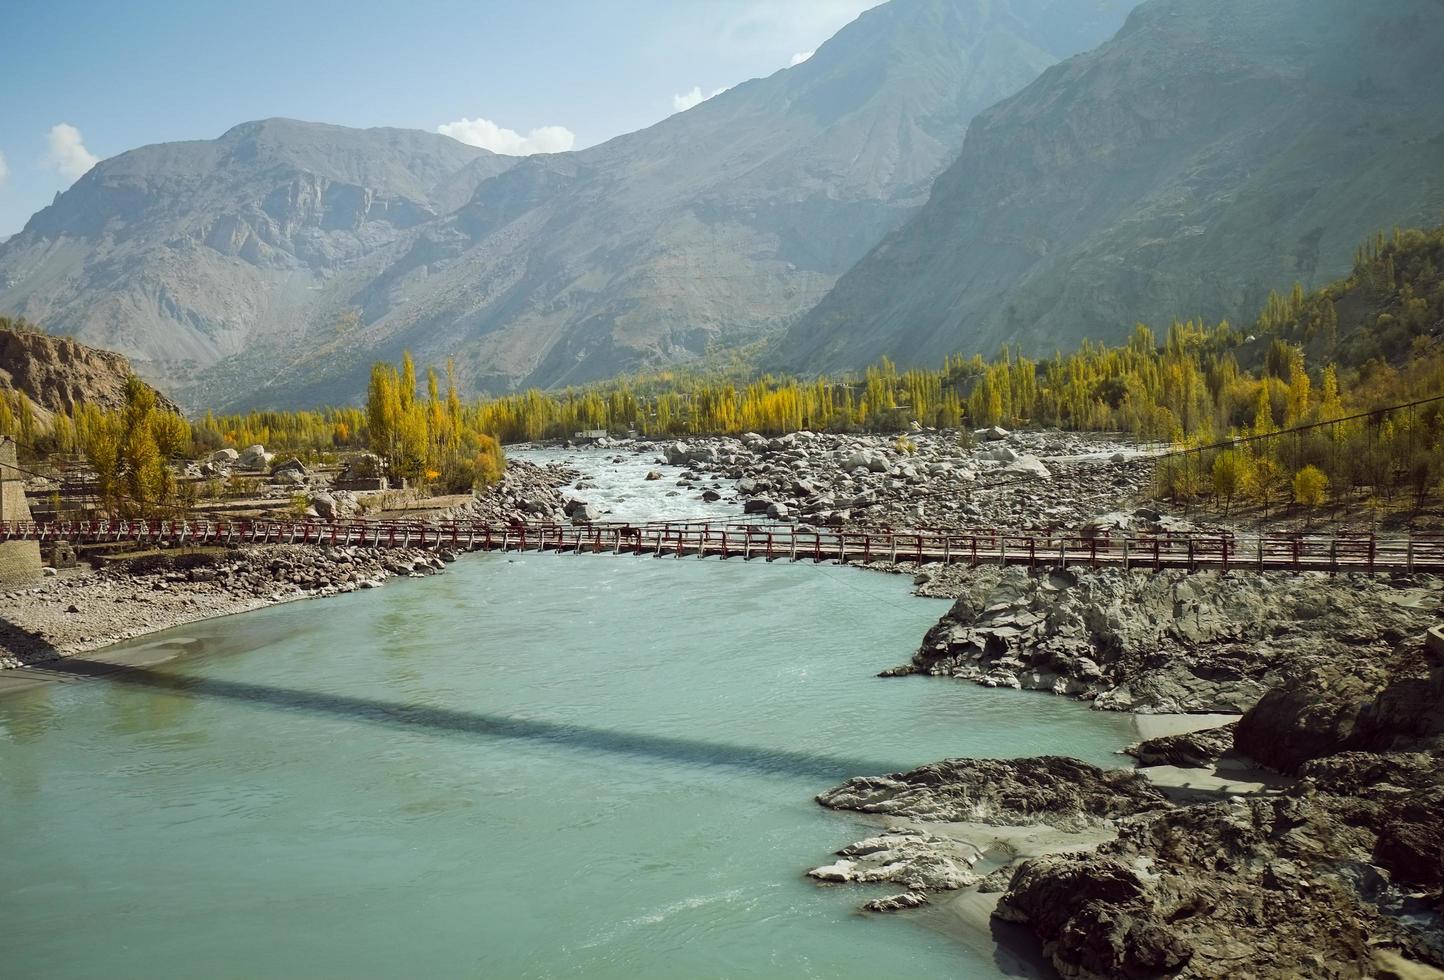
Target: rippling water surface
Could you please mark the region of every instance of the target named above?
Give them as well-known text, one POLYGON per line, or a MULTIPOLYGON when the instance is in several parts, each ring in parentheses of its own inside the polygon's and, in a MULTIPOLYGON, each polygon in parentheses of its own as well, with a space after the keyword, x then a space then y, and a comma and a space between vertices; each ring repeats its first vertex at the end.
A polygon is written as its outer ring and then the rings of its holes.
POLYGON ((855 915, 868 891, 816 887, 802 873, 869 829, 857 817, 823 811, 811 797, 848 776, 901 769, 952 755, 1008 756, 1062 751, 1106 765, 1132 732, 1127 719, 1090 712, 1065 700, 922 679, 876 680, 876 670, 905 660, 944 605, 909 596, 906 579, 832 567, 604 556, 467 557, 444 576, 197 625, 151 639, 186 652, 162 666, 111 679, 52 686, 0 699, 0 970, 5 976, 993 977, 999 963, 909 919, 855 915))

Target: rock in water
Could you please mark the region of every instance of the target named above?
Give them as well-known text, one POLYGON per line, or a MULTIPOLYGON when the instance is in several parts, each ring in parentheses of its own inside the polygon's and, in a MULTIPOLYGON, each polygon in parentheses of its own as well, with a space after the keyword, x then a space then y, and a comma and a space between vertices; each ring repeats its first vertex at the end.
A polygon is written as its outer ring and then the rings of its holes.
POLYGON ((881 777, 857 777, 816 797, 827 808, 949 822, 969 822, 996 825, 1048 825, 1065 831, 1095 827, 1110 819, 1171 807, 1167 799, 1143 777, 1131 770, 1104 770, 1070 758, 1048 756, 1013 760, 952 759, 881 777))

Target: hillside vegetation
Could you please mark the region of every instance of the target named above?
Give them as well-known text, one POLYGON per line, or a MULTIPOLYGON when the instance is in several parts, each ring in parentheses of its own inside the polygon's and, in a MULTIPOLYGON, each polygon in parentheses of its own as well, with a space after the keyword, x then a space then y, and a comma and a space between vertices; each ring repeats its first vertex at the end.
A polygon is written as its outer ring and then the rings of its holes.
MULTIPOLYGON (((1252 438, 1237 449, 1212 450, 1162 466, 1163 491, 1177 496, 1280 496, 1310 467, 1295 496, 1312 501, 1355 490, 1391 499, 1406 487, 1421 501, 1444 481, 1444 401, 1328 426, 1285 439, 1266 438, 1276 432, 1444 394, 1444 229, 1377 235, 1358 250, 1353 274, 1310 294, 1297 286, 1288 296, 1272 294, 1251 327, 1176 321, 1160 336, 1141 323, 1121 346, 1086 342, 1072 352, 1037 361, 1005 351, 994 359, 949 357, 939 369, 901 371, 887 359, 862 374, 806 381, 772 376, 749 378, 739 363, 726 375, 657 373, 554 394, 533 390, 515 396, 464 402, 451 369, 425 368, 423 391, 410 354, 398 366, 373 365, 366 407, 202 415, 183 435, 165 434, 167 446, 185 454, 258 443, 299 453, 371 449, 387 459, 394 474, 453 490, 492 481, 502 465, 498 443, 569 437, 581 429, 659 437, 701 434, 782 433, 799 430, 900 432, 915 423, 932 427, 1026 426, 1125 432, 1190 448, 1252 438)), ((105 413, 92 406, 57 412, 49 429, 33 425, 26 440, 64 452, 82 451, 98 465, 127 470, 105 447, 127 437, 126 410, 105 413)), ((0 431, 15 430, 26 400, 0 401, 0 431)))

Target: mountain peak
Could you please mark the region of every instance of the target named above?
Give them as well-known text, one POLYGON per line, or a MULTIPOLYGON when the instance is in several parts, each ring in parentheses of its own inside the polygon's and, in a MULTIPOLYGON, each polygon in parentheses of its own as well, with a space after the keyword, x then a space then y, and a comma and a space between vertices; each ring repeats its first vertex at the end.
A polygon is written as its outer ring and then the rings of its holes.
POLYGON ((471 390, 580 383, 615 373, 696 359, 713 343, 736 344, 775 334, 817 301, 844 271, 923 202, 932 179, 955 157, 972 116, 1025 85, 1060 57, 1101 41, 1123 20, 1124 0, 893 0, 860 16, 802 65, 742 85, 637 133, 557 158, 502 158, 433 133, 381 128, 365 130, 279 118, 242 122, 217 139, 143 147, 107 161, 0 249, 0 307, 129 354, 140 370, 189 400, 221 406, 348 401, 364 389, 369 362, 409 346, 425 363, 453 359, 459 380, 471 390))

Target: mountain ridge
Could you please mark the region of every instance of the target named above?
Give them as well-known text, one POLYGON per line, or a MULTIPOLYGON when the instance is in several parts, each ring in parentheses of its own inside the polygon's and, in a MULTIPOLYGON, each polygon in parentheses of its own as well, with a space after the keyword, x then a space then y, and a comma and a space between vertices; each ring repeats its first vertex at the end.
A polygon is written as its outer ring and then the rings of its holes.
POLYGON ((1355 244, 1381 226, 1431 224, 1444 194, 1444 79, 1428 57, 1444 40, 1444 6, 1432 0, 1411 0, 1382 9, 1330 0, 1256 5, 1230 0, 1204 5, 1153 0, 1135 9, 1115 39, 1049 69, 1019 93, 978 115, 957 159, 936 181, 928 204, 870 252, 776 347, 778 365, 824 371, 858 367, 886 352, 904 364, 932 362, 954 351, 990 353, 1006 342, 1041 355, 1086 338, 1119 339, 1136 321, 1167 322, 1174 317, 1238 318, 1296 279, 1314 287, 1348 271, 1355 244))
POLYGON ((468 391, 559 385, 695 360, 711 343, 744 343, 777 333, 819 299, 843 272, 925 200, 930 180, 951 160, 974 113, 1024 85, 1062 53, 1103 40, 1121 23, 1125 0, 1083 5, 1056 0, 892 0, 850 23, 803 64, 747 82, 657 124, 584 150, 525 159, 497 157, 434 134, 341 130, 277 119, 241 124, 214 141, 194 141, 105 161, 0 248, 0 308, 130 355, 138 368, 190 402, 230 407, 354 400, 371 363, 410 347, 427 363, 452 358, 468 391), (364 166, 345 149, 358 139, 383 160, 364 166), (208 159, 214 164, 197 182, 187 169, 208 159))

